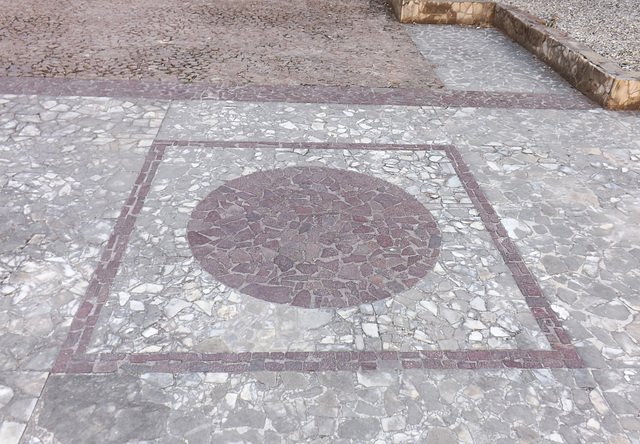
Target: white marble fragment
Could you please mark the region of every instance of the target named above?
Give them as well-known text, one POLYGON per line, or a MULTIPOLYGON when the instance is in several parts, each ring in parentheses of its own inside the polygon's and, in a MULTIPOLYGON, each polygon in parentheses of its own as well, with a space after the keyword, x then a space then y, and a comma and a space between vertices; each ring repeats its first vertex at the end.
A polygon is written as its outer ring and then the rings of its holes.
POLYGON ((487 328, 487 326, 482 322, 478 320, 474 320, 473 319, 465 321, 464 326, 470 329, 475 330, 483 330, 487 328))
POLYGON ((370 337, 379 337, 378 327, 377 324, 373 323, 363 323, 362 326, 363 333, 370 337))
POLYGON ((420 330, 415 330, 413 337, 417 340, 423 342, 431 344, 433 343, 433 339, 429 337, 426 333, 420 330))
POLYGON ((36 125, 27 125, 20 131, 19 135, 22 136, 27 136, 31 137, 40 136, 41 132, 36 125))
POLYGON ((172 318, 184 309, 191 306, 191 303, 185 301, 177 298, 172 298, 167 304, 164 308, 164 313, 170 318, 172 318))
POLYGON ((502 223, 510 238, 517 240, 522 238, 530 234, 531 230, 527 224, 521 221, 515 219, 507 218, 503 218, 502 223))
POLYGON ((0 386, 0 409, 6 405, 10 402, 14 395, 14 392, 12 388, 5 386, 0 386))
POLYGON ((18 444, 23 433, 26 427, 26 424, 10 421, 5 421, 0 424, 0 443, 5 444, 18 444))
POLYGON ((138 294, 143 294, 147 293, 156 294, 162 291, 164 288, 162 285, 149 283, 144 283, 137 286, 130 290, 131 293, 138 294))
POLYGON ((426 300, 420 302, 420 305, 427 309, 430 312, 435 316, 437 316, 438 312, 438 306, 435 302, 426 300))
POLYGON ((158 330, 157 329, 153 327, 149 327, 142 332, 142 336, 146 338, 148 338, 157 334, 158 332, 158 330))
POLYGON ((220 384, 227 382, 229 378, 229 374, 227 373, 207 373, 205 377, 205 382, 209 383, 213 383, 220 384))
POLYGON ((209 316, 212 316, 212 311, 214 304, 212 301, 198 300, 199 301, 195 301, 195 305, 199 308, 205 313, 209 316))
POLYGON ((129 306, 132 311, 144 311, 145 309, 144 303, 140 301, 134 300, 133 300, 129 302, 129 306))
POLYGON ((481 311, 486 311, 486 304, 483 298, 477 297, 476 297, 470 301, 470 305, 474 310, 481 311))

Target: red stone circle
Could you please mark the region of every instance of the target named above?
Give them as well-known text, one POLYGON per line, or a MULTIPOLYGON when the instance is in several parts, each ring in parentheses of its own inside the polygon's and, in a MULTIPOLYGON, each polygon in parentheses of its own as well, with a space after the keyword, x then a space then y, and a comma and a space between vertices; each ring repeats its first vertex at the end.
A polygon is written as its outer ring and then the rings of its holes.
POLYGON ((355 172, 318 167, 291 167, 255 173, 232 180, 212 192, 195 209, 188 224, 188 239, 194 256, 205 269, 221 282, 248 295, 272 302, 311 308, 352 306, 387 298, 411 288, 433 267, 439 253, 441 236, 435 221, 426 208, 413 197, 398 187, 385 181, 355 172))

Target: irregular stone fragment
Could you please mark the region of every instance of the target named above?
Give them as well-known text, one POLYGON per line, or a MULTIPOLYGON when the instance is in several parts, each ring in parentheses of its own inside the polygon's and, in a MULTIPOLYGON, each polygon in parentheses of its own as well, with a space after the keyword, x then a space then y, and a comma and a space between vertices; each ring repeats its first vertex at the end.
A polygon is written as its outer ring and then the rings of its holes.
POLYGON ((617 320, 626 320, 630 315, 629 310, 622 304, 614 301, 610 303, 599 305, 595 307, 589 308, 588 311, 594 314, 605 318, 617 320))
POLYGON ((177 298, 172 298, 167 304, 164 308, 164 311, 167 317, 172 318, 178 314, 181 311, 186 308, 191 306, 191 303, 177 298))
POLYGON ((10 421, 3 421, 0 425, 0 442, 8 444, 18 444, 23 434, 27 424, 10 421))

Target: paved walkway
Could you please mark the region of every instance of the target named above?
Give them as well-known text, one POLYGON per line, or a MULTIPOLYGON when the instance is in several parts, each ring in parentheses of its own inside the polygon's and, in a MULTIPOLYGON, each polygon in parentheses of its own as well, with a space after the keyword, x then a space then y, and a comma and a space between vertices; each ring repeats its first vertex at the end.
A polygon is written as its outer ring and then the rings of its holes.
MULTIPOLYGON (((333 79, 329 86, 313 80, 313 68, 293 82, 279 71, 243 85, 129 81, 108 74, 69 78, 0 77, 0 309, 0 443, 450 443, 640 443, 640 186, 640 114, 602 111, 495 30, 389 24, 409 54, 422 54, 414 66, 429 66, 430 83, 393 89, 333 79)), ((356 59, 346 67, 365 79, 356 59)), ((391 78, 390 70, 380 70, 380 78, 391 78)))

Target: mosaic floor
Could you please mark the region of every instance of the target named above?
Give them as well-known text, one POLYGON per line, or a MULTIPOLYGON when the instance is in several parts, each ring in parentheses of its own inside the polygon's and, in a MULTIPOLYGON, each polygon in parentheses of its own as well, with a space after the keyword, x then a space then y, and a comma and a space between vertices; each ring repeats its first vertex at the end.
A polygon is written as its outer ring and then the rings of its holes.
MULTIPOLYGON (((269 147, 264 143, 245 143, 232 149, 214 141, 153 146, 146 164, 150 166, 162 154, 157 170, 143 171, 128 208, 120 215, 112 241, 117 259, 100 265, 105 273, 120 267, 111 285, 107 281, 89 298, 76 321, 79 350, 87 351, 71 369, 87 369, 86 358, 106 360, 113 369, 112 353, 135 353, 133 361, 157 360, 155 354, 187 353, 182 359, 202 361, 194 369, 228 359, 248 361, 242 368, 264 365, 264 353, 299 352, 297 360, 333 358, 338 352, 404 352, 414 365, 444 365, 433 359, 443 353, 419 355, 417 351, 510 350, 514 353, 494 355, 496 360, 507 358, 512 366, 551 365, 580 365, 565 336, 494 212, 453 146, 375 146, 352 150, 346 145, 321 148, 269 147), (549 339, 567 355, 535 350, 551 350, 549 339), (119 240, 130 230, 128 243, 119 240)), ((397 354, 375 354, 367 360, 387 360, 398 361, 397 354)), ((458 365, 476 366, 475 359, 464 355, 458 365)), ((480 353, 482 365, 491 365, 492 356, 480 353)))
MULTIPOLYGON (((172 83, 163 70, 163 83, 134 79, 129 71, 74 73, 73 79, 39 77, 21 62, 0 83, 0 444, 147 443, 377 443, 640 443, 640 329, 639 314, 640 115, 601 110, 494 30, 393 24, 387 30, 375 69, 347 56, 351 33, 336 44, 341 56, 325 67, 329 71, 346 62, 350 68, 331 83, 317 82, 320 71, 298 68, 289 85, 281 74, 293 67, 270 59, 277 47, 265 39, 261 66, 241 84, 172 83), (428 65, 421 87, 418 77, 402 78, 404 88, 386 88, 397 76, 388 56, 401 41, 414 71, 428 65), (374 83, 366 83, 368 68, 380 70, 374 83)), ((377 6, 354 3, 365 26, 378 26, 377 6)), ((193 1, 176 23, 182 26, 198 4, 193 1)), ((221 68, 225 77, 239 66, 234 60, 221 68)), ((211 66, 203 62, 193 72, 204 75, 211 66)))

